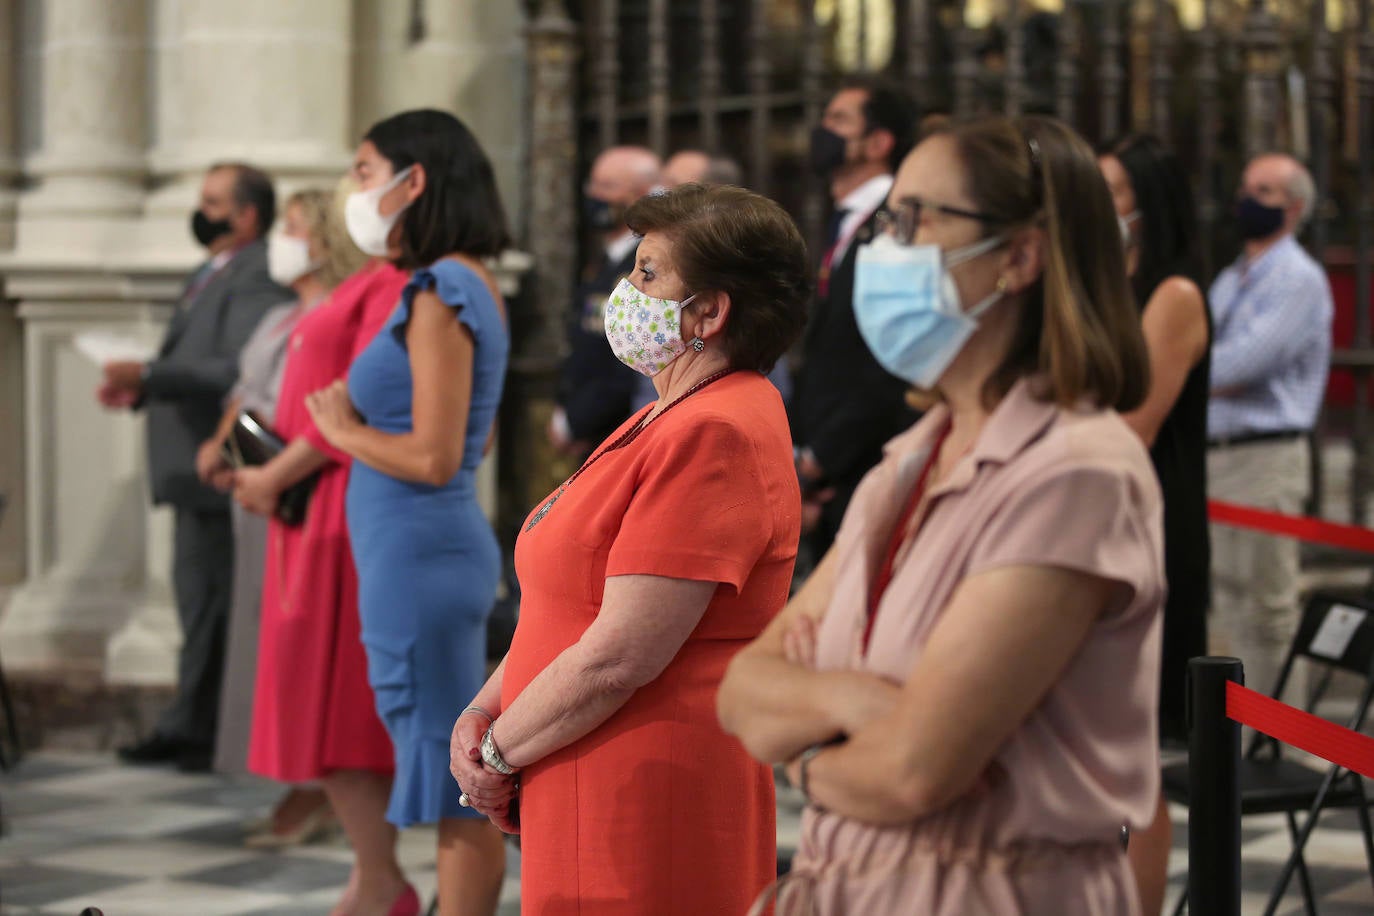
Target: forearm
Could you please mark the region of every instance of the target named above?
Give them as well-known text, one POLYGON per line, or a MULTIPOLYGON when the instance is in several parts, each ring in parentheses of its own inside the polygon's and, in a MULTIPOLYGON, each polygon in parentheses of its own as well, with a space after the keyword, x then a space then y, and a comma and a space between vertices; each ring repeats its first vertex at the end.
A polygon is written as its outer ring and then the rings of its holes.
POLYGON ((500 716, 494 730, 495 741, 507 763, 516 767, 527 766, 585 736, 607 720, 629 700, 636 689, 607 675, 586 659, 582 648, 576 644, 564 651, 530 683, 500 716))
POLYGON ((501 694, 506 661, 504 657, 492 674, 471 701, 470 705, 479 707, 486 712, 494 719, 501 715, 501 694))
POLYGON ((236 359, 225 356, 209 356, 198 360, 193 364, 171 359, 159 359, 148 362, 146 376, 143 381, 143 393, 147 398, 174 400, 196 397, 206 397, 223 398, 232 388, 237 378, 238 368, 236 359))
POLYGON ((213 435, 213 442, 222 443, 227 439, 233 427, 241 409, 241 400, 231 397, 213 435))
POLYGON ((358 424, 337 436, 335 444, 343 451, 372 468, 391 477, 409 482, 441 486, 455 475, 462 463, 461 444, 456 455, 449 454, 420 439, 414 432, 395 434, 382 432, 364 424, 358 424))
POLYGON ((936 810, 928 792, 923 791, 918 781, 897 776, 890 742, 876 746, 861 739, 852 739, 819 751, 807 764, 806 788, 809 801, 816 806, 854 820, 880 825, 892 825, 909 823, 936 810))
POLYGON ((832 739, 844 733, 847 723, 839 700, 849 682, 860 679, 879 681, 872 676, 850 671, 814 671, 792 663, 779 655, 746 650, 736 656, 729 667, 718 694, 718 714, 724 730, 738 738, 752 756, 764 763, 776 763, 788 760, 810 745, 832 739))
POLYGON ((317 450, 308 442, 300 437, 291 441, 283 451, 264 466, 264 471, 269 475, 275 490, 281 492, 299 482, 329 463, 329 458, 317 450))

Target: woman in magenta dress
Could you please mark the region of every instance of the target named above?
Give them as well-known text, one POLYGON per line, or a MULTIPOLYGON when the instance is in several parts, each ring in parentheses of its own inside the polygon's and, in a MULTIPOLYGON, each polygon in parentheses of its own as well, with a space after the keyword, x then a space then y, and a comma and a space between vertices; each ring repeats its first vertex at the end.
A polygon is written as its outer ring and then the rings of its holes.
POLYGON ((236 496, 247 509, 270 515, 282 491, 318 470, 319 474, 303 524, 292 528, 273 519, 269 528, 261 617, 258 672, 249 763, 251 772, 284 782, 320 781, 359 858, 370 857, 366 865, 355 864, 353 880, 336 913, 353 913, 359 866, 400 871, 394 855, 394 835, 384 822, 384 809, 369 810, 372 785, 389 785, 394 765, 391 743, 375 708, 359 631, 357 577, 347 537, 343 503, 351 460, 322 439, 305 406, 305 395, 345 375, 356 353, 365 347, 394 308, 408 275, 388 264, 376 261, 338 286, 329 301, 307 316, 293 332, 274 427, 291 445, 270 464, 237 473, 236 496))

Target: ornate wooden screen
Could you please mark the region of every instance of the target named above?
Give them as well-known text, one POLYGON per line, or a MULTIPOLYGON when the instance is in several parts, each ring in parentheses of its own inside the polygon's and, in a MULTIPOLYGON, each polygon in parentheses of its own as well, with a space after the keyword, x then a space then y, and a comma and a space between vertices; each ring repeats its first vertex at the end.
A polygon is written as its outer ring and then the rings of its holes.
POLYGON ((1336 352, 1332 371, 1355 375, 1353 407, 1329 419, 1334 428, 1349 428, 1357 451, 1351 510, 1361 520, 1369 488, 1370 378, 1374 357, 1369 304, 1374 221, 1370 155, 1374 153, 1374 36, 1370 0, 894 0, 537 0, 531 3, 534 203, 528 240, 540 263, 539 306, 554 338, 572 272, 575 189, 596 152, 612 143, 642 143, 663 154, 688 146, 726 154, 742 162, 748 185, 788 206, 813 240, 826 214, 823 188, 805 170, 807 133, 839 77, 848 71, 881 70, 905 81, 924 110, 964 116, 986 111, 1057 113, 1096 144, 1127 131, 1152 130, 1180 154, 1196 183, 1208 274, 1235 256, 1227 216, 1242 164, 1249 155, 1268 149, 1289 149, 1311 165, 1321 203, 1304 240, 1357 291, 1352 344, 1336 352))

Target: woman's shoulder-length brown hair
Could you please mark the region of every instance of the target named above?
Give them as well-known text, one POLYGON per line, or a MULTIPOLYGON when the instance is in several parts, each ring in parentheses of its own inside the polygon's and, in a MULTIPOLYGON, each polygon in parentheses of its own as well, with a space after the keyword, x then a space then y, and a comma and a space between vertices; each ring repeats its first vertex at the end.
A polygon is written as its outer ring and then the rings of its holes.
POLYGON ((1050 389, 1041 395, 1069 407, 1087 398, 1099 406, 1125 412, 1140 406, 1148 392, 1150 379, 1148 355, 1128 278, 1116 211, 1091 147, 1070 128, 1053 118, 1031 116, 1016 120, 994 116, 951 126, 941 132, 955 142, 967 176, 968 192, 980 211, 1000 216, 1008 228, 1034 224, 1044 229, 1043 274, 1027 293, 1010 351, 989 380, 985 396, 998 401, 1020 378, 1044 376, 1050 389))
POLYGON ((768 372, 803 332, 812 287, 811 272, 805 242, 791 217, 774 201, 738 187, 688 184, 643 197, 626 212, 626 224, 638 235, 661 231, 672 243, 672 266, 690 295, 724 292, 731 298, 731 310, 724 334, 724 351, 731 368, 768 372))

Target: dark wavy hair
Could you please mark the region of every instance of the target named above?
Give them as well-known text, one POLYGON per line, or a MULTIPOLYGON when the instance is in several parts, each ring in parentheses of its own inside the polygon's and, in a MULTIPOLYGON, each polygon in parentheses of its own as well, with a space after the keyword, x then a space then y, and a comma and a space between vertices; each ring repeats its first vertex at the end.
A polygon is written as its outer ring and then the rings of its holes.
POLYGON ((1137 268, 1131 280, 1137 303, 1142 309, 1156 288, 1169 276, 1184 275, 1201 287, 1202 273, 1199 252, 1197 212, 1190 182, 1177 158, 1156 137, 1146 134, 1131 134, 1106 145, 1099 154, 1117 158, 1128 176, 1140 215, 1140 224, 1135 228, 1139 241, 1137 268))
POLYGON ((626 223, 638 236, 658 230, 672 242, 672 265, 691 294, 722 292, 730 296, 732 310, 724 332, 724 351, 732 368, 767 372, 801 335, 812 288, 810 265, 805 243, 792 218, 774 201, 738 187, 688 184, 641 198, 626 213, 626 223))
POLYGON ((268 233, 276 219, 277 209, 276 196, 272 179, 263 171, 251 165, 241 162, 220 162, 212 165, 208 171, 233 170, 234 176, 231 194, 236 207, 252 206, 255 210, 257 231, 260 238, 268 233))
POLYGON ((860 90, 867 94, 862 108, 866 133, 879 129, 886 130, 893 138, 893 147, 889 157, 889 169, 895 173, 917 141, 919 117, 920 113, 913 96, 899 83, 889 78, 867 74, 847 76, 840 84, 839 90, 860 90))
POLYGON ((423 166, 427 183, 424 193, 403 214, 398 266, 408 270, 426 266, 455 251, 476 257, 495 256, 510 244, 507 222, 490 162, 473 134, 459 119, 449 113, 432 109, 420 109, 400 113, 375 123, 362 139, 371 142, 397 173, 414 164, 423 166))

